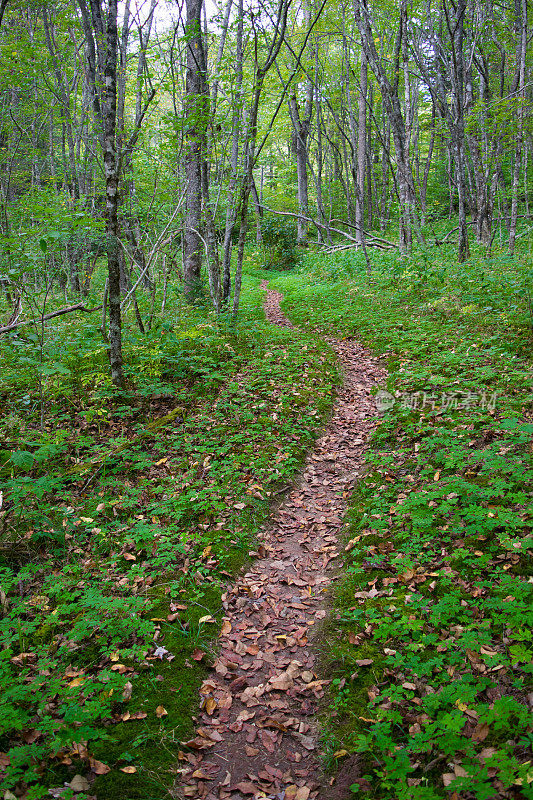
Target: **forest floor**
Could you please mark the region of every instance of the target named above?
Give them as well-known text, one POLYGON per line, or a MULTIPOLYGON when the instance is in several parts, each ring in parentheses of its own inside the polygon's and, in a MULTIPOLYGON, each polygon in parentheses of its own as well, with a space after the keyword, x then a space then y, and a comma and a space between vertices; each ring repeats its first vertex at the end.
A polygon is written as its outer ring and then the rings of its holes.
MULTIPOLYGON (((317 710, 329 682, 318 668, 321 621, 327 616, 327 598, 338 554, 340 532, 349 494, 364 461, 365 444, 377 409, 369 391, 385 380, 385 372, 373 355, 354 340, 329 340, 342 366, 344 378, 331 418, 308 457, 299 481, 291 488, 277 512, 259 535, 260 544, 253 565, 223 595, 224 614, 219 642, 220 653, 201 689, 201 714, 196 737, 187 744, 199 754, 189 753, 177 796, 216 800, 266 796, 297 800, 319 797, 324 778, 318 753, 320 749, 317 710)), ((265 303, 266 319, 275 324, 292 327, 280 309, 281 294, 268 289, 265 303)), ((330 787, 328 797, 346 797, 346 785, 338 793, 330 787)))
POLYGON ((123 328, 129 391, 118 396, 109 382, 106 348, 94 319, 67 317, 49 324, 42 338, 31 327, 0 338, 0 490, 0 782, 5 799, 163 800, 183 789, 185 798, 238 791, 245 797, 369 797, 381 800, 520 800, 533 798, 531 759, 531 532, 533 525, 531 310, 528 304, 532 260, 525 240, 513 260, 503 248, 489 256, 479 248, 466 264, 457 264, 452 244, 403 257, 373 252, 370 274, 360 253, 306 252, 301 265, 287 274, 259 269, 261 252, 247 251, 242 310, 237 328, 214 316, 206 304, 187 305, 178 292, 144 335, 129 323, 123 328), (348 393, 363 410, 361 419, 340 418, 348 393), (332 419, 341 362, 346 382, 332 419), (268 322, 263 312, 265 277, 269 282, 268 322), (286 328, 279 304, 295 326, 286 328))

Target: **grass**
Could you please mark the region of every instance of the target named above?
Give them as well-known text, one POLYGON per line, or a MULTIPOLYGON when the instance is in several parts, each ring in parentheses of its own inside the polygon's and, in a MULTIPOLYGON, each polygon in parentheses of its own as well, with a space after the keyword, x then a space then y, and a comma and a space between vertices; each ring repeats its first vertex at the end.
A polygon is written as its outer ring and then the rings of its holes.
POLYGON ((359 754, 363 769, 354 773, 350 796, 420 800, 533 796, 528 698, 531 674, 531 566, 532 464, 531 326, 526 291, 531 266, 525 253, 512 260, 502 253, 488 261, 479 253, 461 266, 443 248, 404 260, 375 253, 370 278, 359 254, 309 255, 300 274, 278 278, 274 286, 285 294, 284 306, 293 321, 304 328, 343 337, 354 335, 385 357, 389 372, 385 398, 391 407, 381 415, 368 452, 367 471, 352 499, 343 575, 334 598, 336 617, 327 632, 328 669, 333 678, 330 707, 324 717, 324 745, 331 770, 349 754, 359 754))

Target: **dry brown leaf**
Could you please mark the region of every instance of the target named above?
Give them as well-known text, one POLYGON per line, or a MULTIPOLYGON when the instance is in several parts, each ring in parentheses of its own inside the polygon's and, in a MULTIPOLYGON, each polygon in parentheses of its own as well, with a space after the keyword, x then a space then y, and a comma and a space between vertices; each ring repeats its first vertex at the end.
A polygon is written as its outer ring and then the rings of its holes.
POLYGON ((475 727, 471 737, 475 741, 480 742, 484 741, 487 737, 490 731, 489 727, 487 723, 480 723, 475 727))
POLYGON ((156 709, 155 713, 157 717, 161 719, 164 716, 168 715, 168 713, 166 709, 161 705, 159 705, 156 709))
POLYGON ((137 772, 137 768, 133 766, 127 766, 120 768, 120 772, 121 771, 127 774, 133 774, 137 772))
POLYGON ((107 765, 93 758, 89 758, 89 763, 92 770, 98 775, 103 775, 109 773, 111 768, 107 765))
POLYGON ((197 646, 192 653, 192 658, 196 661, 200 661, 204 658, 205 654, 206 653, 199 648, 197 646))

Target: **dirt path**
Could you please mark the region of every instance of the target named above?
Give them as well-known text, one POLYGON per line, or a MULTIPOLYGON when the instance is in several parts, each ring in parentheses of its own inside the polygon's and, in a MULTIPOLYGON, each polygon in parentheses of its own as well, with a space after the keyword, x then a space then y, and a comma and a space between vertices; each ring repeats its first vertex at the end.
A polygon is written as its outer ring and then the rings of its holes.
MULTIPOLYGON (((332 788, 325 788, 319 760, 316 711, 329 680, 316 672, 317 654, 312 640, 327 614, 326 592, 331 583, 339 545, 337 541, 351 488, 363 463, 365 443, 372 426, 375 404, 370 392, 372 386, 383 381, 386 373, 374 357, 354 340, 330 340, 344 369, 345 379, 330 420, 306 462, 301 479, 288 494, 268 529, 258 534, 261 542, 254 565, 222 596, 226 613, 220 638, 220 653, 210 677, 204 682, 197 734, 188 744, 195 751, 186 754, 178 797, 206 800, 249 800, 253 799, 298 800, 333 798, 332 788)), ((276 324, 293 327, 280 310, 281 294, 268 290, 265 307, 268 320, 276 324)))

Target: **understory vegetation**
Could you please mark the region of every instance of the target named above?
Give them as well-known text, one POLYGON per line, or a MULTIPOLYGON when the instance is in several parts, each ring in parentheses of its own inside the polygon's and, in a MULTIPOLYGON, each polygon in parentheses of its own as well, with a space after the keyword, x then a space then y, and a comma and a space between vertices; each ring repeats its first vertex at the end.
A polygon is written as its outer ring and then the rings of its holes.
POLYGON ((531 560, 533 416, 531 349, 533 334, 529 294, 531 278, 530 255, 525 246, 514 258, 496 250, 489 259, 480 251, 460 265, 445 245, 415 252, 411 258, 373 254, 369 273, 362 254, 307 255, 304 271, 277 279, 274 286, 285 294, 284 308, 296 325, 325 334, 357 338, 382 355, 389 372, 388 384, 377 395, 383 411, 368 450, 366 470, 355 487, 347 526, 344 562, 332 600, 335 612, 323 643, 323 658, 333 681, 323 740, 331 770, 345 770, 352 776, 351 795, 412 800, 509 797, 533 798, 531 751, 531 560))
MULTIPOLYGON (((49 323, 44 340, 30 329, 2 337, 0 392, 5 409, 0 435, 1 479, 4 496, 0 519, 1 648, 0 655, 0 765, 3 790, 32 798, 49 797, 49 788, 62 788, 76 776, 75 790, 95 794, 104 799, 164 798, 178 776, 182 745, 191 733, 200 685, 217 631, 224 585, 249 556, 257 532, 277 497, 291 480, 331 403, 338 372, 330 348, 312 336, 274 328, 264 322, 257 276, 248 277, 244 310, 237 330, 204 308, 177 301, 162 323, 143 337, 127 328, 130 391, 115 395, 106 367, 105 349, 92 321, 49 323), (41 342, 37 367, 33 355, 41 342)), ((75 795, 67 785, 63 798, 75 795)))

